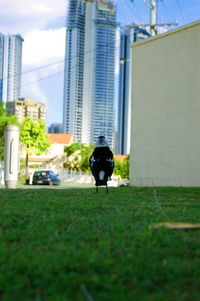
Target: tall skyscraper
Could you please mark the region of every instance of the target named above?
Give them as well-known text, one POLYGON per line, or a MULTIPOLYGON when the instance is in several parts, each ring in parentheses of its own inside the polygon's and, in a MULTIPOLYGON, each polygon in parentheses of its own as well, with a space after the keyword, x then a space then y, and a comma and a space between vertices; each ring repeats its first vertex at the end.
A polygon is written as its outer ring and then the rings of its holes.
POLYGON ((132 58, 131 53, 131 44, 140 40, 150 37, 150 35, 145 29, 141 28, 134 24, 133 25, 122 27, 120 34, 120 61, 119 84, 119 93, 118 116, 118 124, 117 141, 117 145, 116 149, 118 154, 129 154, 130 150, 130 141, 131 119, 131 105, 132 83, 131 68, 132 64, 131 59, 132 58))
POLYGON ((66 55, 65 74, 64 107, 64 130, 74 134, 74 139, 86 143, 95 143, 99 135, 105 135, 110 148, 114 146, 115 118, 114 106, 115 82, 115 64, 116 18, 116 11, 112 0, 102 0, 96 1, 90 0, 82 2, 81 0, 69 0, 67 12, 68 14, 67 20, 71 17, 70 24, 67 22, 66 55), (70 33, 74 24, 74 39, 76 39, 76 43, 72 43, 73 37, 73 33, 70 41, 70 33), (73 119, 73 113, 77 109, 79 113, 79 119, 73 119), (82 22, 74 22, 79 19, 82 22), (70 73, 74 73, 73 79, 70 73), (75 60, 75 64, 71 63, 75 60))
POLYGON ((81 0, 67 0, 67 8, 66 31, 66 38, 65 61, 64 86, 64 94, 63 117, 63 126, 64 132, 73 134, 74 138, 74 141, 81 141, 82 121, 83 92, 83 80, 84 58, 84 43, 85 21, 85 3, 81 0))
POLYGON ((96 142, 98 136, 103 135, 105 136, 110 147, 114 147, 115 119, 114 103, 115 91, 115 62, 116 40, 116 11, 112 0, 105 0, 103 1, 94 1, 86 3, 85 34, 85 46, 84 69, 84 82, 83 105, 83 116, 82 139, 83 142, 92 143, 96 142))
POLYGON ((8 102, 17 100, 20 96, 21 82, 22 54, 22 48, 23 38, 19 34, 15 35, 5 35, 0 32, 0 100, 5 104, 8 102))

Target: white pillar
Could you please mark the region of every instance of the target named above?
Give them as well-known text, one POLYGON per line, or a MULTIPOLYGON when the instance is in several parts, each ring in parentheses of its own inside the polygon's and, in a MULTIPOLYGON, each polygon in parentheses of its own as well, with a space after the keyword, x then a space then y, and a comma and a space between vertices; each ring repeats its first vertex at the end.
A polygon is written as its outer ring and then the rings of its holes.
POLYGON ((7 125, 4 132, 5 141, 4 148, 4 179, 6 188, 16 188, 17 184, 18 176, 18 167, 19 147, 19 128, 15 125, 7 125))

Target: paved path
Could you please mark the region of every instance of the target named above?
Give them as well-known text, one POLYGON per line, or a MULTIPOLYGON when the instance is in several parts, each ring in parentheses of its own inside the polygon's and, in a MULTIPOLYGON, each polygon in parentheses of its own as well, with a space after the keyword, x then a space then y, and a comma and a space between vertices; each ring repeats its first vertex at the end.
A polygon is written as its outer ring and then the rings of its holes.
MULTIPOLYGON (((92 185, 86 185, 88 184, 84 185, 80 184, 81 185, 76 184, 78 185, 55 185, 51 186, 47 185, 26 185, 18 184, 16 188, 17 189, 72 189, 89 188, 94 188, 94 186, 92 185)), ((4 189, 5 187, 5 185, 1 185, 0 188, 4 189)))

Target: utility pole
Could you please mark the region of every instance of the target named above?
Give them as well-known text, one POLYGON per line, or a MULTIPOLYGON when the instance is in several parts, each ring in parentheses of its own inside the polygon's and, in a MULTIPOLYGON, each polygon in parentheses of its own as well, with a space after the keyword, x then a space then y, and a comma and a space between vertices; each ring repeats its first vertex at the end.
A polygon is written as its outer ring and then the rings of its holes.
POLYGON ((157 0, 150 0, 150 32, 151 36, 155 36, 157 33, 156 27, 157 19, 157 0))
MULTIPOLYGON (((150 14, 150 24, 135 24, 127 25, 127 27, 132 27, 130 28, 139 27, 150 28, 150 32, 151 36, 153 36, 157 35, 157 27, 165 27, 176 26, 179 24, 177 23, 157 23, 157 4, 158 0, 149 0, 150 14)), ((147 3, 147 0, 144 2, 147 3)), ((133 2, 132 0, 129 1, 133 2)))
POLYGON ((158 24, 157 21, 157 4, 158 0, 150 0, 150 32, 151 36, 153 36, 157 35, 157 27, 156 29, 157 25, 159 27, 174 26, 176 26, 179 24, 175 23, 170 23, 158 24))

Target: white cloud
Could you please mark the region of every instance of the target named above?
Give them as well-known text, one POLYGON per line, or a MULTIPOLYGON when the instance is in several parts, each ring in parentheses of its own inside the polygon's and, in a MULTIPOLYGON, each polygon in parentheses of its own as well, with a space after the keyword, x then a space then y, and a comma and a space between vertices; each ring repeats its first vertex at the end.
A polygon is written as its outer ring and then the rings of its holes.
POLYGON ((65 18, 65 12, 66 0, 43 0, 42 5, 40 0, 7 0, 5 1, 0 1, 0 27, 2 32, 6 33, 10 32, 14 33, 19 32, 23 34, 31 29, 41 29, 47 27, 50 23, 52 27, 54 22, 60 18, 65 18))
POLYGON ((43 68, 36 69, 31 72, 24 73, 22 77, 22 87, 21 96, 31 98, 35 101, 45 103, 47 106, 47 121, 48 125, 53 122, 61 122, 62 114, 63 87, 63 78, 64 74, 63 69, 64 68, 63 64, 56 64, 43 68))
POLYGON ((47 99, 47 97, 46 93, 45 93, 40 85, 40 83, 38 80, 38 74, 36 73, 37 74, 32 74, 27 77, 29 80, 30 85, 24 86, 22 84, 22 92, 23 92, 22 96, 24 97, 24 96, 28 98, 32 98, 34 101, 39 102, 46 103, 47 99))
POLYGON ((63 78, 65 43, 65 30, 64 28, 65 22, 66 0, 43 0, 41 3, 41 0, 0 0, 0 32, 5 34, 9 33, 14 34, 19 33, 24 39, 23 45, 22 68, 22 82, 21 97, 29 97, 36 101, 47 103, 47 119, 49 123, 52 121, 60 121, 61 117, 62 107, 63 78), (52 64, 59 61, 61 63, 52 64), (44 65, 49 65, 49 66, 44 68, 44 65))
POLYGON ((61 122, 62 111, 63 89, 64 64, 65 42, 65 28, 58 28, 60 29, 42 30, 36 29, 26 33, 24 37, 23 50, 22 88, 22 97, 29 97, 38 102, 42 102, 47 104, 47 123, 56 122, 61 122))
MULTIPOLYGON (((36 69, 31 72, 24 73, 22 77, 22 96, 32 98, 36 101, 47 102, 47 117, 48 123, 53 122, 60 122, 62 114, 63 90, 63 73, 64 63, 51 64, 53 63, 64 60, 65 42, 65 24, 66 4, 67 0, 0 0, 0 31, 3 33, 11 33, 13 34, 20 33, 24 39, 23 48, 23 72, 32 69, 36 69), (49 67, 42 68, 49 63, 49 67), (50 77, 54 74, 56 76, 50 77)), ((133 15, 135 20, 139 19, 140 23, 145 23, 149 21, 149 10, 148 6, 144 4, 144 1, 137 1, 138 9, 128 0, 116 0, 118 4, 118 17, 121 22, 129 23, 133 22, 133 15)), ((198 16, 200 3, 198 0, 185 1, 182 5, 183 11, 183 15, 192 17, 194 13, 198 16), (195 12, 190 11, 194 8, 195 12)), ((175 0, 169 0, 169 6, 174 7, 175 0)), ((116 76, 120 70, 116 68, 116 76)))
POLYGON ((65 28, 59 28, 61 29, 47 30, 34 30, 25 34, 24 38, 23 49, 23 66, 28 65, 42 65, 64 59, 65 45, 65 28))

